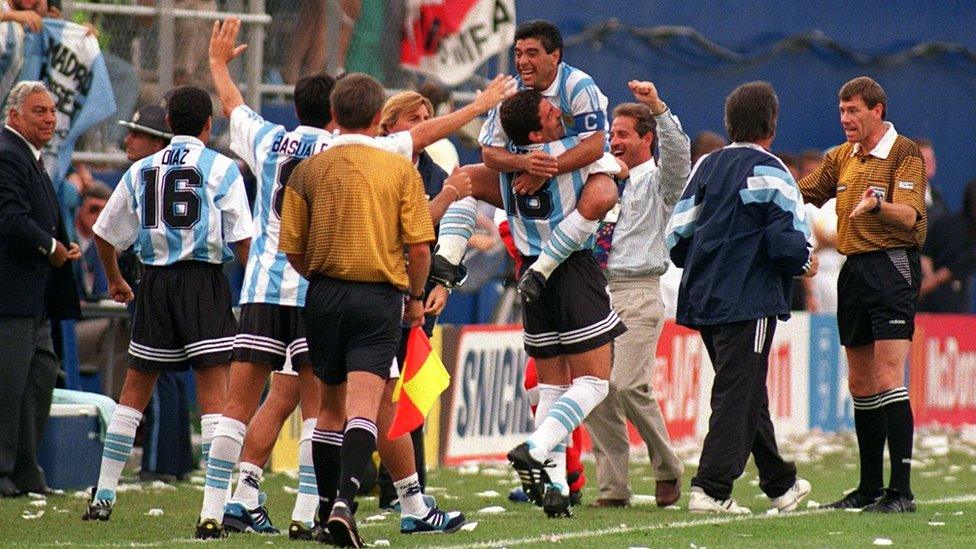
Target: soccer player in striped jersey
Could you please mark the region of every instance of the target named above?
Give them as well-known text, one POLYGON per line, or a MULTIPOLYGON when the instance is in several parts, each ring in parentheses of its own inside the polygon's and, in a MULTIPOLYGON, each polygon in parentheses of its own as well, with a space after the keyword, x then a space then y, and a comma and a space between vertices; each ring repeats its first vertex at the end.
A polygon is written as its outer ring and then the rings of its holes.
MULTIPOLYGON (((537 89, 560 111, 560 122, 567 136, 580 136, 570 148, 555 147, 559 154, 538 149, 522 155, 513 148, 500 120, 498 109, 492 111, 482 128, 480 139, 483 149, 484 166, 468 167, 473 187, 472 198, 454 203, 444 217, 438 239, 438 249, 432 260, 431 277, 450 287, 458 282, 457 266, 462 259, 468 240, 473 233, 477 199, 488 201, 501 208, 497 173, 516 174, 511 190, 527 202, 545 201, 545 186, 551 178, 585 168, 600 159, 607 150, 607 100, 589 75, 562 62, 562 38, 557 28, 549 21, 529 21, 516 29, 514 51, 520 89, 537 89)), ((595 232, 598 222, 617 204, 618 192, 609 175, 618 174, 613 167, 606 174, 591 170, 576 210, 564 218, 565 223, 551 232, 538 258, 525 272, 518 285, 519 292, 527 302, 537 299, 554 269, 572 253, 582 248, 595 232)))
POLYGON ((167 101, 167 120, 175 136, 166 148, 134 164, 122 178, 94 226, 95 240, 114 301, 131 302, 134 294, 119 272, 117 253, 135 243, 135 250, 145 269, 139 291, 129 352, 132 358, 119 401, 108 427, 98 484, 84 518, 88 520, 108 520, 114 504, 119 477, 131 451, 135 432, 160 372, 195 370, 198 400, 203 417, 203 446, 207 447, 226 395, 228 371, 236 328, 228 282, 221 265, 234 257, 229 245, 235 242, 239 258, 246 257, 253 226, 241 174, 234 161, 204 146, 210 136, 213 107, 208 93, 190 85, 174 90, 167 101))
MULTIPOLYGON (((216 432, 209 460, 200 524, 207 525, 215 537, 224 533, 224 523, 230 529, 275 533, 258 494, 261 473, 282 423, 294 408, 300 391, 304 423, 300 445, 300 485, 289 533, 292 538, 307 539, 312 536, 312 522, 318 500, 316 474, 312 461, 320 462, 319 454, 329 454, 335 438, 315 429, 319 386, 311 370, 302 315, 307 283, 288 263, 285 254, 278 252, 279 216, 284 188, 289 174, 301 160, 324 150, 331 142, 329 93, 333 82, 328 76, 305 77, 295 88, 295 103, 301 126, 290 132, 283 127, 267 122, 245 105, 226 65, 246 49, 246 45, 235 45, 241 23, 236 18, 229 18, 222 24, 215 22, 210 46, 211 72, 225 112, 231 119, 231 148, 241 156, 259 179, 254 213, 258 221, 242 293, 241 328, 235 342, 229 396, 216 432), (289 360, 298 377, 274 376, 270 396, 255 417, 256 411, 269 371, 282 369, 289 360), (225 508, 222 493, 230 483, 230 473, 242 454, 241 478, 232 501, 225 508)), ((477 116, 488 111, 514 90, 510 79, 500 76, 471 104, 448 115, 423 123, 409 130, 376 140, 387 150, 409 157, 429 144, 453 132, 477 116)), ((408 436, 397 452, 413 457, 412 447, 408 436)), ((328 518, 329 510, 320 508, 319 515, 328 518)))
MULTIPOLYGON (((608 394, 608 380, 611 363, 611 341, 627 330, 611 306, 606 280, 592 255, 592 235, 583 242, 591 246, 571 252, 555 269, 537 299, 527 302, 523 308, 525 350, 536 362, 539 380, 539 400, 535 418, 536 429, 527 440, 508 453, 508 459, 519 473, 533 500, 541 504, 549 517, 571 516, 570 491, 566 476, 566 447, 569 435, 608 394)), ((589 174, 611 172, 618 161, 607 153, 597 162, 583 169, 554 177, 546 188, 532 196, 508 192, 503 195, 513 240, 526 265, 544 252, 547 241, 576 210, 589 174)), ((499 109, 500 122, 522 155, 538 151, 555 156, 577 147, 584 138, 565 134, 560 111, 539 90, 525 89, 504 102, 499 109)), ((503 189, 514 189, 516 175, 503 173, 503 189)))

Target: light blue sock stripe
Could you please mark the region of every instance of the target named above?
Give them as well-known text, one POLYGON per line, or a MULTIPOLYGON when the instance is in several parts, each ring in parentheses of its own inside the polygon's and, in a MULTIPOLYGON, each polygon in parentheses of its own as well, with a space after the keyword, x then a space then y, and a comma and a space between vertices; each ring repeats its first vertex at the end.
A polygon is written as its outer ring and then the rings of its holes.
POLYGON ((128 460, 128 454, 126 453, 117 452, 106 447, 103 451, 103 457, 107 459, 116 461, 127 462, 128 460))
POLYGON ((304 484, 299 486, 298 493, 303 494, 318 496, 317 488, 315 485, 309 486, 304 484))
POLYGON ((106 433, 105 437, 107 441, 111 441, 124 444, 128 444, 130 447, 134 442, 134 438, 119 434, 115 433, 106 433))
POLYGON ((546 416, 558 420, 570 433, 573 429, 573 425, 569 418, 563 413, 553 409, 550 410, 546 416))
POLYGON ((314 466, 307 466, 301 465, 300 464, 299 469, 300 474, 305 473, 310 474, 314 474, 314 466))
POLYGON ((558 444, 560 445, 556 445, 553 449, 552 452, 566 452, 567 448, 565 444, 558 444))
POLYGON ((206 475, 207 478, 230 479, 232 476, 232 470, 224 470, 208 468, 206 475))
POLYGON ((108 448, 117 452, 128 454, 131 450, 132 444, 123 444, 115 442, 109 441, 104 442, 104 448, 108 448))
POLYGON ((582 422, 582 415, 580 414, 574 409, 572 407, 558 401, 552 405, 551 410, 558 410, 566 414, 569 419, 578 425, 582 422))
POLYGON ((233 469, 234 463, 229 461, 223 460, 213 457, 208 460, 208 467, 217 467, 223 469, 233 469))
POLYGON ((229 481, 221 481, 216 479, 212 479, 208 477, 205 482, 205 486, 213 488, 216 488, 220 490, 226 490, 229 485, 229 481))
POLYGON ((578 403, 574 400, 565 396, 561 396, 554 405, 562 404, 570 406, 576 413, 579 417, 581 421, 585 415, 582 410, 578 403))
POLYGON ((312 482, 312 483, 316 482, 316 478, 314 474, 300 473, 299 476, 299 481, 302 482, 312 482))

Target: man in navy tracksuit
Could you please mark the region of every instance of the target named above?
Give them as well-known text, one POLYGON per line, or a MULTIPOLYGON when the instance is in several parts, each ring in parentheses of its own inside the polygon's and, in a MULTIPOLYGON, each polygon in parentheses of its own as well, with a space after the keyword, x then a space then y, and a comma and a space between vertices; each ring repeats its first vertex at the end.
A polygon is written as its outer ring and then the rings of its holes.
POLYGON ((745 514, 751 512, 731 499, 733 481, 742 474, 750 453, 754 455, 760 477, 760 486, 777 511, 792 511, 810 491, 810 483, 796 476, 796 467, 780 457, 769 412, 766 383, 768 358, 777 319, 788 319, 793 276, 814 276, 817 262, 807 245, 809 231, 798 186, 783 163, 768 151, 774 137, 779 104, 771 84, 753 81, 734 90, 725 103, 725 124, 732 144, 699 159, 670 221, 667 240, 673 262, 684 269, 678 296, 677 323, 699 330, 716 373, 711 396, 712 411, 697 474, 693 479, 689 511, 745 514))

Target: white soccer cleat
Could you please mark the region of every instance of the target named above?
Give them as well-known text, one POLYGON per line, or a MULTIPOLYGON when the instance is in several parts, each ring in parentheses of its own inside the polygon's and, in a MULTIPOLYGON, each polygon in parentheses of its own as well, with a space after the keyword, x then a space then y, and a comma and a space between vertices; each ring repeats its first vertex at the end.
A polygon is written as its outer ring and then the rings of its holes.
POLYGON ((811 491, 811 486, 810 482, 797 476, 795 483, 787 492, 780 496, 775 498, 771 498, 771 507, 781 512, 787 512, 794 511, 798 505, 811 491))
POLYGON ((719 500, 707 495, 700 487, 692 487, 688 508, 691 513, 709 513, 732 514, 743 515, 751 513, 750 509, 740 506, 731 498, 724 500, 719 500))

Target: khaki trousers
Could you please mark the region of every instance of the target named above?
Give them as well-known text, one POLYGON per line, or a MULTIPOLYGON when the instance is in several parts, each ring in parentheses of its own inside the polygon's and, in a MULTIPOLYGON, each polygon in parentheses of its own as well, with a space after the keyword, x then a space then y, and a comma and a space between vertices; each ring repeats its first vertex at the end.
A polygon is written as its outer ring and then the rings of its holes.
POLYGON ((664 306, 661 298, 659 276, 610 280, 610 292, 614 308, 629 330, 613 342, 613 365, 609 381, 610 389, 608 397, 589 414, 585 423, 593 443, 597 467, 599 498, 629 499, 631 495, 628 474, 630 451, 626 421, 633 423, 647 447, 657 481, 680 479, 684 471, 683 464, 673 450, 660 407, 654 395, 652 384, 657 343, 664 325, 664 306))

